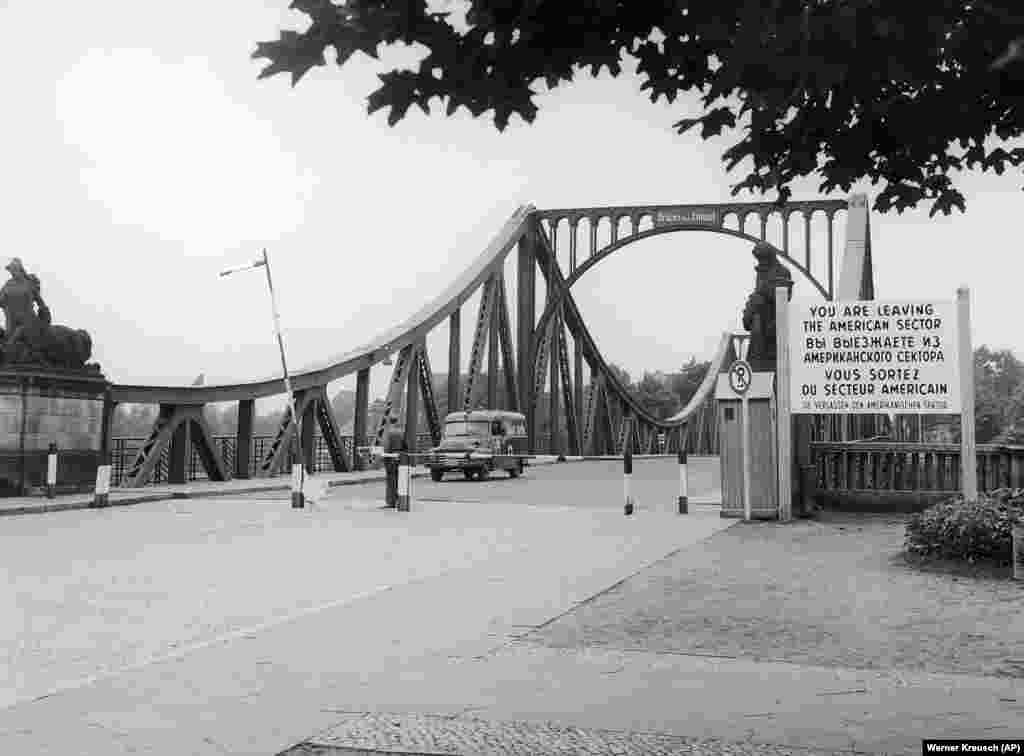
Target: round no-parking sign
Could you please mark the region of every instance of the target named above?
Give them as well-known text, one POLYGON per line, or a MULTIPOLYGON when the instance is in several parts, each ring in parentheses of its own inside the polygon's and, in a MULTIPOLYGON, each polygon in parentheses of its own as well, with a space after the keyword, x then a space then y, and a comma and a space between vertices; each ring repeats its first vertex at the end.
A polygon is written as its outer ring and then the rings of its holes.
POLYGON ((746 393, 750 387, 752 378, 752 371, 749 363, 744 360, 737 360, 731 366, 728 372, 728 379, 730 387, 734 392, 741 395, 746 393))

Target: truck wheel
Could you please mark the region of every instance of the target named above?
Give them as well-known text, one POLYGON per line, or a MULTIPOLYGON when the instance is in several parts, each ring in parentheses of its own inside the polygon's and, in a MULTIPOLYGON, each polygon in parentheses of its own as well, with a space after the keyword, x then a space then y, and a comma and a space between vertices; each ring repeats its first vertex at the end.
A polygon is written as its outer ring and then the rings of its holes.
POLYGON ((490 474, 490 470, 486 466, 480 468, 477 474, 478 480, 483 481, 488 479, 490 474))
POLYGON ((470 469, 463 470, 464 476, 466 480, 474 480, 474 470, 470 469))
POLYGON ((441 482, 444 474, 442 469, 434 468, 430 470, 431 479, 435 482, 441 482))
POLYGON ((511 478, 517 478, 522 474, 522 470, 521 463, 517 463, 516 465, 508 470, 509 476, 511 478))

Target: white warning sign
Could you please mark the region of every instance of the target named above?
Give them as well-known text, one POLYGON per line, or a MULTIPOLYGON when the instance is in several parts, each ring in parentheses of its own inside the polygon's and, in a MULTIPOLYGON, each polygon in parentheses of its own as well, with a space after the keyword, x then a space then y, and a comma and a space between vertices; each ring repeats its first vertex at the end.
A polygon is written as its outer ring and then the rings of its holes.
POLYGON ((793 413, 866 413, 955 414, 961 413, 957 342, 956 302, 952 301, 924 302, 857 301, 849 302, 790 301, 791 408, 793 413))

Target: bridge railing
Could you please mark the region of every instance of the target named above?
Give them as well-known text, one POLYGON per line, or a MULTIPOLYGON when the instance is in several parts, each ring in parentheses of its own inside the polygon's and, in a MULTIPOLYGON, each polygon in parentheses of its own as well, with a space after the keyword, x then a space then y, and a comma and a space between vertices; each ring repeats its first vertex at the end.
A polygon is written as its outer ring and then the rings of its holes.
MULTIPOLYGON (((819 498, 841 504, 843 499, 916 498, 921 506, 951 496, 961 491, 960 446, 955 444, 911 443, 875 441, 853 441, 849 442, 811 442, 814 491, 819 498)), ((978 491, 985 492, 1006 487, 1013 488, 1024 487, 1024 446, 1002 445, 978 445, 977 450, 978 491)))
MULTIPOLYGON (((111 481, 113 486, 119 486, 146 439, 142 437, 116 437, 111 439, 111 481)), ((235 436, 224 435, 212 437, 213 444, 229 477, 234 477, 237 441, 235 436)), ((329 450, 323 437, 317 434, 314 438, 313 467, 314 473, 334 471, 329 450)), ((249 477, 255 477, 258 466, 274 438, 270 435, 253 436, 250 452, 249 477)), ((192 449, 186 467, 186 480, 191 481, 208 480, 198 453, 192 449)), ((151 484, 167 484, 170 462, 170 447, 163 451, 156 465, 151 484)), ((433 440, 428 432, 417 436, 416 451, 423 452, 433 447, 433 440)), ((351 462, 353 458, 353 436, 343 434, 341 441, 345 456, 351 462)), ((272 475, 289 474, 294 455, 290 455, 272 475)), ((547 449, 549 439, 548 435, 540 435, 538 439, 538 447, 547 449)), ((371 445, 370 438, 364 438, 355 448, 364 448, 371 445)))

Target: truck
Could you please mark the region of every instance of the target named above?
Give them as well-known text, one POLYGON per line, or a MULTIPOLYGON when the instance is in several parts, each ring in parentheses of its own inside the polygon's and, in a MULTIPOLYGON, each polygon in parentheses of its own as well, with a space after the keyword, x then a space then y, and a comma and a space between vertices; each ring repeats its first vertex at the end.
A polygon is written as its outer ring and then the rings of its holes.
POLYGON ((461 472, 467 480, 486 480, 494 470, 505 470, 511 478, 519 477, 527 466, 530 457, 527 447, 526 418, 522 413, 499 410, 474 410, 449 413, 445 418, 441 442, 429 451, 424 463, 430 471, 432 480, 439 483, 447 472, 461 472))

